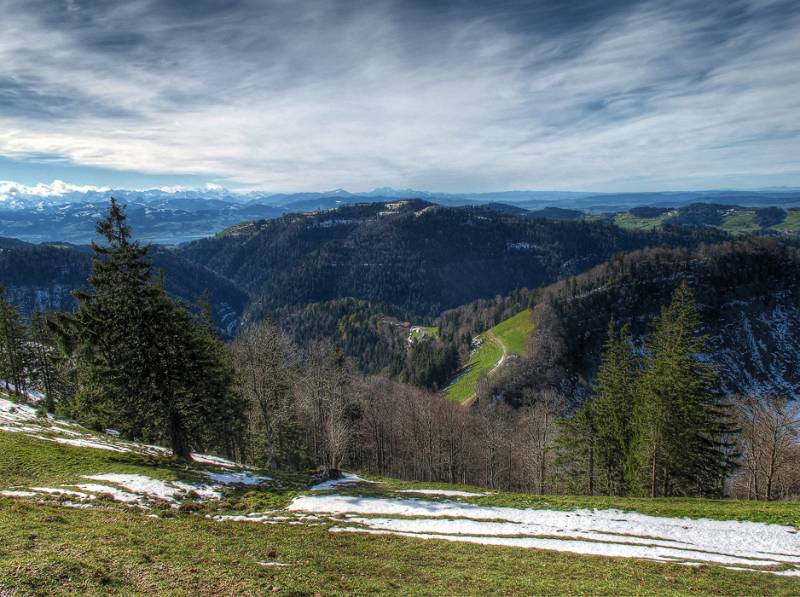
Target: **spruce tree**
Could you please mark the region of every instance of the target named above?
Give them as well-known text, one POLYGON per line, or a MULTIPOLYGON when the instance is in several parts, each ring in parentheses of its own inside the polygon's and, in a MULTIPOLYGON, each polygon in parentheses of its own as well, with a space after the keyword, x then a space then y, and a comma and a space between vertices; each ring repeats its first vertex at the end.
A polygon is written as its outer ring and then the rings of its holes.
POLYGON ((0 378, 4 382, 7 390, 13 385, 13 391, 17 394, 22 393, 26 387, 26 331, 21 321, 18 313, 6 299, 6 290, 0 286, 0 378))
POLYGON ((631 428, 635 391, 639 369, 636 357, 632 349, 629 328, 626 324, 617 335, 612 322, 608 329, 608 337, 592 398, 595 421, 597 452, 596 464, 604 479, 604 492, 613 495, 623 495, 626 491, 625 466, 629 452, 632 432, 631 428))
POLYGON ((597 473, 596 460, 597 446, 596 417, 592 400, 586 400, 579 408, 568 417, 562 420, 556 448, 556 480, 558 484, 563 486, 567 493, 594 495, 597 490, 597 473))
POLYGON ((113 198, 107 218, 98 223, 97 230, 105 239, 104 245, 93 243, 94 256, 89 293, 75 293, 79 304, 76 314, 60 316, 58 328, 62 345, 77 365, 78 389, 73 408, 76 416, 95 426, 113 426, 129 437, 151 441, 167 441, 177 457, 187 459, 193 448, 207 445, 210 430, 219 428, 230 417, 240 417, 241 410, 231 389, 232 369, 217 344, 184 305, 171 299, 160 284, 153 281, 148 248, 131 239, 123 209, 113 198))
POLYGON ((699 335, 700 319, 692 294, 684 281, 674 292, 670 305, 664 308, 655 323, 654 331, 648 340, 645 364, 637 389, 634 410, 632 447, 628 462, 629 475, 639 493, 655 496, 690 495, 710 495, 721 492, 722 481, 732 466, 728 448, 723 439, 733 431, 726 404, 720 392, 716 373, 712 366, 700 359, 706 346, 705 336, 699 335))
POLYGON ((45 412, 54 412, 59 391, 58 368, 58 357, 52 332, 49 327, 47 317, 36 308, 32 315, 29 328, 31 344, 30 356, 31 362, 31 375, 37 387, 44 394, 44 400, 41 406, 45 412))

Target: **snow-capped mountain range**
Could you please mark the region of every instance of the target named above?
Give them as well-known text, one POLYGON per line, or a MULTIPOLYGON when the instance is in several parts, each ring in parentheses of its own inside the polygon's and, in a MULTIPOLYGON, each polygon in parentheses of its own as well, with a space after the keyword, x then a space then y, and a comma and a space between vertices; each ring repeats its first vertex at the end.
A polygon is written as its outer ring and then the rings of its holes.
POLYGON ((639 205, 662 205, 677 206, 693 201, 763 205, 787 205, 800 203, 800 189, 719 190, 605 193, 561 191, 519 190, 488 192, 445 193, 412 189, 395 189, 391 187, 382 187, 363 192, 351 192, 341 188, 325 191, 288 193, 264 191, 233 191, 211 181, 201 188, 177 186, 143 189, 130 189, 74 184, 59 180, 30 186, 7 180, 0 180, 0 210, 40 208, 71 203, 92 203, 115 197, 122 201, 146 202, 185 199, 215 201, 236 204, 258 203, 283 207, 296 203, 326 200, 325 206, 335 207, 337 203, 384 201, 388 199, 403 199, 420 198, 447 205, 464 205, 496 202, 516 204, 529 209, 537 209, 551 205, 595 211, 639 205))
POLYGON ((263 191, 232 191, 212 182, 200 188, 177 186, 146 189, 116 189, 108 187, 76 184, 57 180, 30 186, 11 181, 0 181, 0 237, 15 237, 29 242, 62 241, 85 244, 95 236, 94 223, 105 210, 112 196, 128 207, 129 221, 136 235, 143 240, 166 244, 175 244, 215 234, 230 226, 245 221, 275 218, 287 213, 300 213, 337 208, 348 204, 386 202, 401 199, 422 199, 448 207, 492 204, 506 213, 530 214, 528 210, 538 212, 538 217, 548 217, 547 210, 578 210, 570 217, 580 217, 580 211, 597 213, 625 211, 637 205, 678 207, 696 202, 716 203, 726 205, 800 207, 800 191, 789 189, 768 189, 756 191, 696 191, 604 194, 558 191, 512 191, 469 193, 445 193, 384 187, 365 192, 352 192, 342 189, 318 192, 282 193, 263 191))

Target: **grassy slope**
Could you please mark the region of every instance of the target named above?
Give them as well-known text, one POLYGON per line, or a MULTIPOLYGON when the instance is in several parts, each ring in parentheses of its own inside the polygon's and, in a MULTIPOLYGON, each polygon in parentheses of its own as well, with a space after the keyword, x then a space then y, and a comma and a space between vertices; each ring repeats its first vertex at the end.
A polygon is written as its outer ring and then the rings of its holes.
POLYGON ((793 211, 788 211, 786 217, 783 222, 772 226, 773 230, 790 233, 800 233, 800 210, 791 210, 793 211))
MULTIPOLYGON (((726 215, 720 228, 732 234, 746 234, 758 232, 762 229, 755 221, 755 210, 740 209, 726 215)), ((661 226, 667 218, 672 216, 673 212, 654 218, 639 218, 627 213, 619 213, 614 215, 614 223, 621 228, 629 230, 653 230, 661 226)), ((772 229, 784 232, 800 232, 800 212, 788 212, 785 221, 771 227, 772 229)))
POLYGON ((732 234, 745 234, 758 231, 762 228, 755 222, 755 212, 747 210, 737 210, 732 213, 725 215, 721 228, 726 231, 732 234))
POLYGON ((490 330, 496 336, 505 344, 509 354, 524 354, 526 350, 527 342, 533 329, 533 325, 531 319, 531 310, 527 309, 514 316, 505 320, 490 330))
MULTIPOLYGON (((222 522, 212 521, 201 513, 177 512, 170 518, 150 518, 129 510, 79 510, 0 497, 0 591, 17 591, 21 594, 83 593, 216 595, 269 593, 273 588, 285 593, 324 594, 383 591, 422 594, 558 593, 563 594, 798 594, 798 579, 731 571, 713 566, 690 567, 641 561, 375 535, 329 533, 327 524, 316 526, 222 522), (287 563, 289 567, 271 568, 257 564, 267 559, 287 563)), ((41 484, 72 480, 74 474, 104 470, 139 472, 155 477, 178 474, 175 463, 89 449, 66 447, 0 431, 0 488, 34 481, 41 484), (31 473, 19 468, 30 459, 31 473)), ((576 508, 593 505, 633 506, 654 513, 757 519, 766 515, 783 522, 797 515, 797 504, 762 504, 692 500, 640 500, 546 497, 499 494, 471 501, 516 506, 576 508)), ((383 494, 420 484, 387 480, 380 484, 341 491, 383 494)), ((238 497, 229 495, 224 508, 246 512, 258 506, 245 498, 252 490, 238 497)), ((277 508, 298 491, 276 490, 275 499, 263 501, 277 508)))
POLYGON ((494 338, 487 335, 482 337, 482 344, 474 353, 465 367, 465 371, 447 388, 446 395, 448 399, 462 402, 471 396, 475 389, 476 383, 481 374, 487 373, 496 366, 503 354, 502 348, 494 338))
POLYGON ((666 219, 672 215, 671 212, 654 218, 640 218, 628 213, 619 213, 614 215, 614 223, 620 228, 628 230, 632 230, 649 231, 658 228, 666 219))
POLYGON ((482 373, 488 373, 497 365, 503 354, 502 348, 497 341, 502 342, 509 354, 524 354, 526 348, 527 340, 532 332, 531 311, 527 309, 497 324, 481 337, 482 341, 481 346, 473 355, 465 367, 465 371, 446 389, 446 398, 460 402, 467 400, 473 394, 477 380, 482 373))

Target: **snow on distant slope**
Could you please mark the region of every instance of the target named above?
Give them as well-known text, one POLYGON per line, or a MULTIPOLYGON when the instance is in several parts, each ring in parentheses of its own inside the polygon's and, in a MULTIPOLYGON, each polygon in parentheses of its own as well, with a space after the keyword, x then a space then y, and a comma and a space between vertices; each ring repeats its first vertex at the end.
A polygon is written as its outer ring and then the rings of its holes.
MULTIPOLYGON (((107 186, 81 185, 55 180, 51 183, 42 183, 32 186, 25 185, 14 181, 0 180, 0 208, 9 209, 22 209, 107 199, 113 196, 123 201, 132 197, 150 200, 173 198, 178 199, 192 197, 207 199, 218 199, 222 197, 236 198, 237 194, 230 192, 223 187, 213 183, 207 183, 204 188, 197 189, 180 185, 149 189, 113 189, 107 186)), ((241 201, 246 201, 242 196, 241 201)))
POLYGON ((7 208, 21 208, 35 206, 42 203, 53 204, 58 204, 81 199, 89 193, 104 193, 111 190, 107 187, 101 187, 89 185, 77 185, 58 180, 54 180, 51 184, 41 183, 31 187, 12 181, 0 181, 0 206, 7 208))
MULTIPOLYGON (((719 333, 710 337, 709 342, 714 352, 714 356, 724 374, 725 388, 728 392, 764 396, 776 394, 800 399, 800 335, 796 334, 800 327, 800 309, 792 305, 790 299, 769 308, 745 310, 744 306, 725 319, 719 333)), ((775 297, 776 302, 784 297, 775 297)))

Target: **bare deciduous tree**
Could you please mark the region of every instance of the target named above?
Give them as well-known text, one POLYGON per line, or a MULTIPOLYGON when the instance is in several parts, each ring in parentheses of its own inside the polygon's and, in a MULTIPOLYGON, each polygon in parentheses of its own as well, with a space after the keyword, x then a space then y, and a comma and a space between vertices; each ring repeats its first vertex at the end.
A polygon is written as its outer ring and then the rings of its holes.
POLYGON ((776 397, 765 397, 743 396, 737 400, 741 432, 739 437, 742 467, 734 480, 734 487, 737 495, 751 499, 771 500, 779 497, 786 498, 798 493, 797 471, 800 463, 800 402, 776 397))

